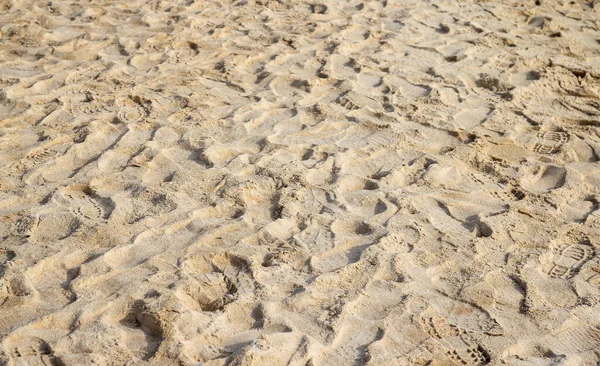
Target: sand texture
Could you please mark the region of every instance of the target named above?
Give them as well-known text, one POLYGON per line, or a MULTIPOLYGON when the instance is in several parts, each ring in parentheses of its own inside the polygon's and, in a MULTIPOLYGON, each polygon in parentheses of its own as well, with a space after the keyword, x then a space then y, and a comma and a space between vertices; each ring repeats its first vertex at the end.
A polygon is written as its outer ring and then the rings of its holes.
POLYGON ((377 1, 161 0, 0 0, 0 365, 179 365, 234 366, 441 365, 591 366, 600 364, 600 0, 381 0, 377 1))

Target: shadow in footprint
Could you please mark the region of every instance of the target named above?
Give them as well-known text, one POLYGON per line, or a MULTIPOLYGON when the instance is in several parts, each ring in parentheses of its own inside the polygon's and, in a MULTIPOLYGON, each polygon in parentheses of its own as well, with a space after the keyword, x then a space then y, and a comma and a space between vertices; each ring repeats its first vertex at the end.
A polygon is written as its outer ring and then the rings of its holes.
POLYGON ((160 321, 156 315, 148 311, 146 304, 143 300, 136 300, 131 306, 127 314, 119 323, 128 328, 127 344, 128 348, 134 352, 137 356, 143 360, 149 360, 156 354, 163 340, 163 333, 160 321))

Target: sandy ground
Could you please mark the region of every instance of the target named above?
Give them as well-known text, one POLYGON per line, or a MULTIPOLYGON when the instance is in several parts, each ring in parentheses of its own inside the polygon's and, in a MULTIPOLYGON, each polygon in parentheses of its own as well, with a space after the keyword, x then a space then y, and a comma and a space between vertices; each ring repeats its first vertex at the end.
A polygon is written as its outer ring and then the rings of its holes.
POLYGON ((416 0, 303 2, 282 0, 58 1, 0 0, 0 365, 520 365, 598 365, 600 357, 600 1, 491 1, 416 0))

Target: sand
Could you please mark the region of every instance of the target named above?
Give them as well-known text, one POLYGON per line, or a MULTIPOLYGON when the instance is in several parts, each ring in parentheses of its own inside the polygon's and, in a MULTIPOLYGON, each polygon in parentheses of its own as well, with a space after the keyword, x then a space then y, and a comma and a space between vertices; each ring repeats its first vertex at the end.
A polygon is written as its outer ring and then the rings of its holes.
POLYGON ((66 1, 0 0, 0 365, 520 365, 598 365, 600 356, 600 1, 405 0, 308 2, 281 0, 66 1))

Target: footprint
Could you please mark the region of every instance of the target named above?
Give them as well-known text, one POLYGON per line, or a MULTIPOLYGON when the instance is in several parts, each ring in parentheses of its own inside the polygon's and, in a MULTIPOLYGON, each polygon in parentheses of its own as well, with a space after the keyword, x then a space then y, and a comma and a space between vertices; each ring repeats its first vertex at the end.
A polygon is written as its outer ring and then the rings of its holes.
POLYGON ((25 216, 17 221, 15 224, 15 228, 18 235, 22 237, 30 237, 35 229, 39 224, 39 216, 25 216))
POLYGON ((240 257, 229 255, 224 255, 216 255, 212 260, 212 265, 216 268, 217 272, 221 274, 225 277, 228 288, 228 295, 229 297, 235 294, 241 294, 252 293, 255 288, 254 281, 250 265, 246 260, 240 257))
POLYGON ((77 217, 83 221, 94 223, 99 223, 105 220, 106 211, 96 202, 92 199, 85 199, 80 202, 79 206, 72 209, 72 213, 77 217))
POLYGON ((573 96, 569 97, 563 97, 556 101, 566 109, 566 115, 562 116, 563 121, 583 126, 588 125, 596 125, 600 116, 600 104, 596 99, 592 98, 573 96))
POLYGON ((342 95, 338 100, 339 104, 346 109, 351 111, 366 107, 368 107, 374 110, 379 110, 379 103, 375 100, 366 96, 364 96, 352 91, 350 91, 342 95))
POLYGON ((348 326, 338 331, 334 343, 334 348, 330 351, 325 351, 323 357, 322 361, 324 365, 366 365, 370 358, 369 351, 369 346, 383 338, 384 332, 382 329, 364 324, 357 324, 348 326))
POLYGON ((45 366, 57 366, 60 364, 54 356, 51 347, 43 340, 36 337, 20 337, 18 338, 10 338, 5 341, 5 346, 11 359, 15 365, 32 366, 36 365, 45 366))
POLYGON ((563 144, 568 142, 570 138, 568 133, 564 132, 554 132, 548 131, 550 132, 542 132, 538 134, 538 137, 543 140, 548 141, 552 141, 556 143, 563 144))
POLYGON ((531 174, 523 178, 521 185, 528 190, 537 193, 542 193, 562 187, 565 184, 567 176, 567 171, 563 166, 549 165, 545 165, 539 167, 531 174))
POLYGON ((65 187, 59 190, 53 195, 52 200, 58 205, 69 209, 70 212, 81 221, 96 224, 104 222, 110 214, 109 207, 112 205, 109 203, 110 199, 101 198, 95 195, 89 186, 85 185, 76 185, 65 187))
POLYGON ((189 278, 187 285, 183 287, 183 292, 185 293, 197 302, 202 310, 211 312, 223 309, 224 306, 233 300, 233 295, 237 292, 237 288, 228 279, 225 275, 213 272, 195 276, 189 278))
POLYGON ((420 318, 421 323, 426 332, 443 347, 446 354, 455 364, 464 365, 485 365, 490 363, 491 359, 489 353, 477 343, 471 339, 469 335, 462 329, 454 325, 449 323, 442 316, 435 315, 427 315, 420 318))
POLYGON ((348 192, 352 192, 364 190, 375 190, 379 188, 379 185, 374 181, 366 178, 360 177, 353 175, 343 175, 338 178, 337 182, 337 186, 339 190, 342 194, 348 192))
POLYGON ((553 154, 559 152, 562 146, 569 141, 570 138, 568 133, 564 132, 541 132, 537 134, 532 150, 537 153, 544 154, 553 154))
POLYGON ((466 129, 474 128, 484 123, 493 110, 489 108, 485 107, 480 107, 478 108, 474 108, 464 109, 459 112, 454 116, 454 120, 461 128, 466 129))
POLYGON ((32 167, 24 159, 7 164, 2 167, 3 172, 9 177, 16 178, 20 178, 32 167))
POLYGON ((71 105, 70 111, 74 114, 78 115, 97 116, 102 113, 110 111, 104 102, 100 102, 93 100, 93 101, 77 104, 71 105))
POLYGON ((352 101, 353 100, 345 96, 343 97, 341 97, 339 101, 339 104, 348 110, 355 110, 360 108, 356 103, 352 101))
POLYGON ((256 0, 255 4, 258 5, 265 7, 271 10, 277 11, 286 9, 288 5, 284 5, 282 2, 275 0, 256 0))
POLYGON ((589 351, 598 350, 600 346, 600 325, 581 325, 583 326, 569 328, 562 330, 550 335, 546 336, 542 343, 548 346, 557 353, 563 353, 567 354, 572 353, 584 353, 589 351))
POLYGON ((146 118, 147 114, 145 110, 140 106, 134 107, 125 107, 121 108, 117 114, 118 120, 124 123, 130 123, 139 122, 146 118))
POLYGON ((470 239, 472 237, 472 233, 463 223, 463 222, 453 217, 448 206, 440 201, 433 199, 427 199, 422 200, 421 202, 416 202, 419 211, 423 213, 431 224, 439 231, 441 235, 445 236, 451 239, 466 240, 470 239))
POLYGON ((355 301, 347 305, 349 312, 361 320, 374 321, 386 319, 391 314, 401 308, 406 299, 401 289, 397 284, 405 280, 403 276, 394 269, 390 269, 390 273, 387 276, 386 280, 376 280, 368 284, 367 286, 355 301))
POLYGON ((513 187, 508 189, 492 190, 488 192, 491 196, 503 202, 518 201, 523 200, 526 196, 525 192, 519 188, 513 187))
POLYGON ((316 255, 327 253, 335 247, 334 238, 334 234, 324 224, 316 222, 312 222, 297 234, 293 236, 294 241, 307 252, 316 255))
POLYGON ((600 274, 596 274, 592 276, 587 280, 590 284, 600 287, 600 274))
POLYGON ((45 149, 41 149, 30 153, 25 157, 25 164, 32 168, 41 165, 49 159, 59 154, 55 151, 45 149))
POLYGON ((295 270, 299 270, 305 267, 309 257, 304 251, 300 249, 295 247, 291 247, 286 245, 273 250, 266 255, 263 260, 262 265, 264 267, 280 266, 284 265, 292 268, 295 270))
POLYGON ((362 123, 347 129, 344 139, 336 143, 340 147, 352 149, 357 148, 370 147, 374 148, 387 147, 393 147, 402 137, 402 135, 385 126, 381 126, 370 124, 362 123))
POLYGON ((244 259, 233 256, 221 255, 217 255, 212 258, 202 257, 194 258, 184 261, 181 265, 182 270, 186 275, 185 285, 181 287, 182 292, 194 300, 198 304, 202 311, 208 311, 210 312, 220 310, 226 305, 234 301, 238 293, 251 292, 254 287, 247 265, 244 259))
MULTIPOLYGON (((519 189, 517 188, 513 189, 508 187, 503 184, 498 183, 496 178, 487 174, 477 172, 473 172, 462 175, 463 179, 460 181, 460 189, 467 190, 470 192, 484 192, 501 201, 514 201, 524 198, 524 194, 518 193, 519 189)), ((452 170, 451 172, 441 176, 440 182, 453 182, 452 170)), ((428 171, 433 171, 437 163, 428 168, 428 171)))
POLYGON ((67 75, 66 79, 67 85, 69 85, 88 82, 89 81, 96 77, 102 72, 106 70, 106 66, 99 64, 92 64, 91 66, 85 69, 81 70, 77 70, 72 72, 67 75))
POLYGON ((70 186, 64 187, 56 191, 52 196, 52 201, 60 206, 67 207, 74 201, 77 201, 85 198, 91 191, 86 185, 74 185, 70 186))
POLYGON ((347 124, 340 121, 325 121, 312 126, 295 132, 291 132, 283 130, 279 131, 275 134, 269 137, 269 142, 285 145, 300 144, 325 145, 336 143, 343 138, 347 124))
POLYGON ((569 279, 574 277, 585 263, 595 256, 595 250, 591 245, 585 244, 572 244, 561 249, 559 254, 554 258, 552 268, 547 272, 550 277, 554 278, 569 279))
POLYGON ((491 178, 484 174, 480 173, 469 173, 464 177, 468 180, 472 182, 477 185, 485 187, 488 186, 494 187, 498 184, 491 178))
POLYGON ((143 300, 137 300, 131 305, 129 310, 125 317, 121 319, 120 324, 126 327, 126 333, 125 342, 127 347, 138 357, 143 360, 149 360, 157 353, 163 340, 163 324, 161 324, 160 314, 156 314, 143 300))

